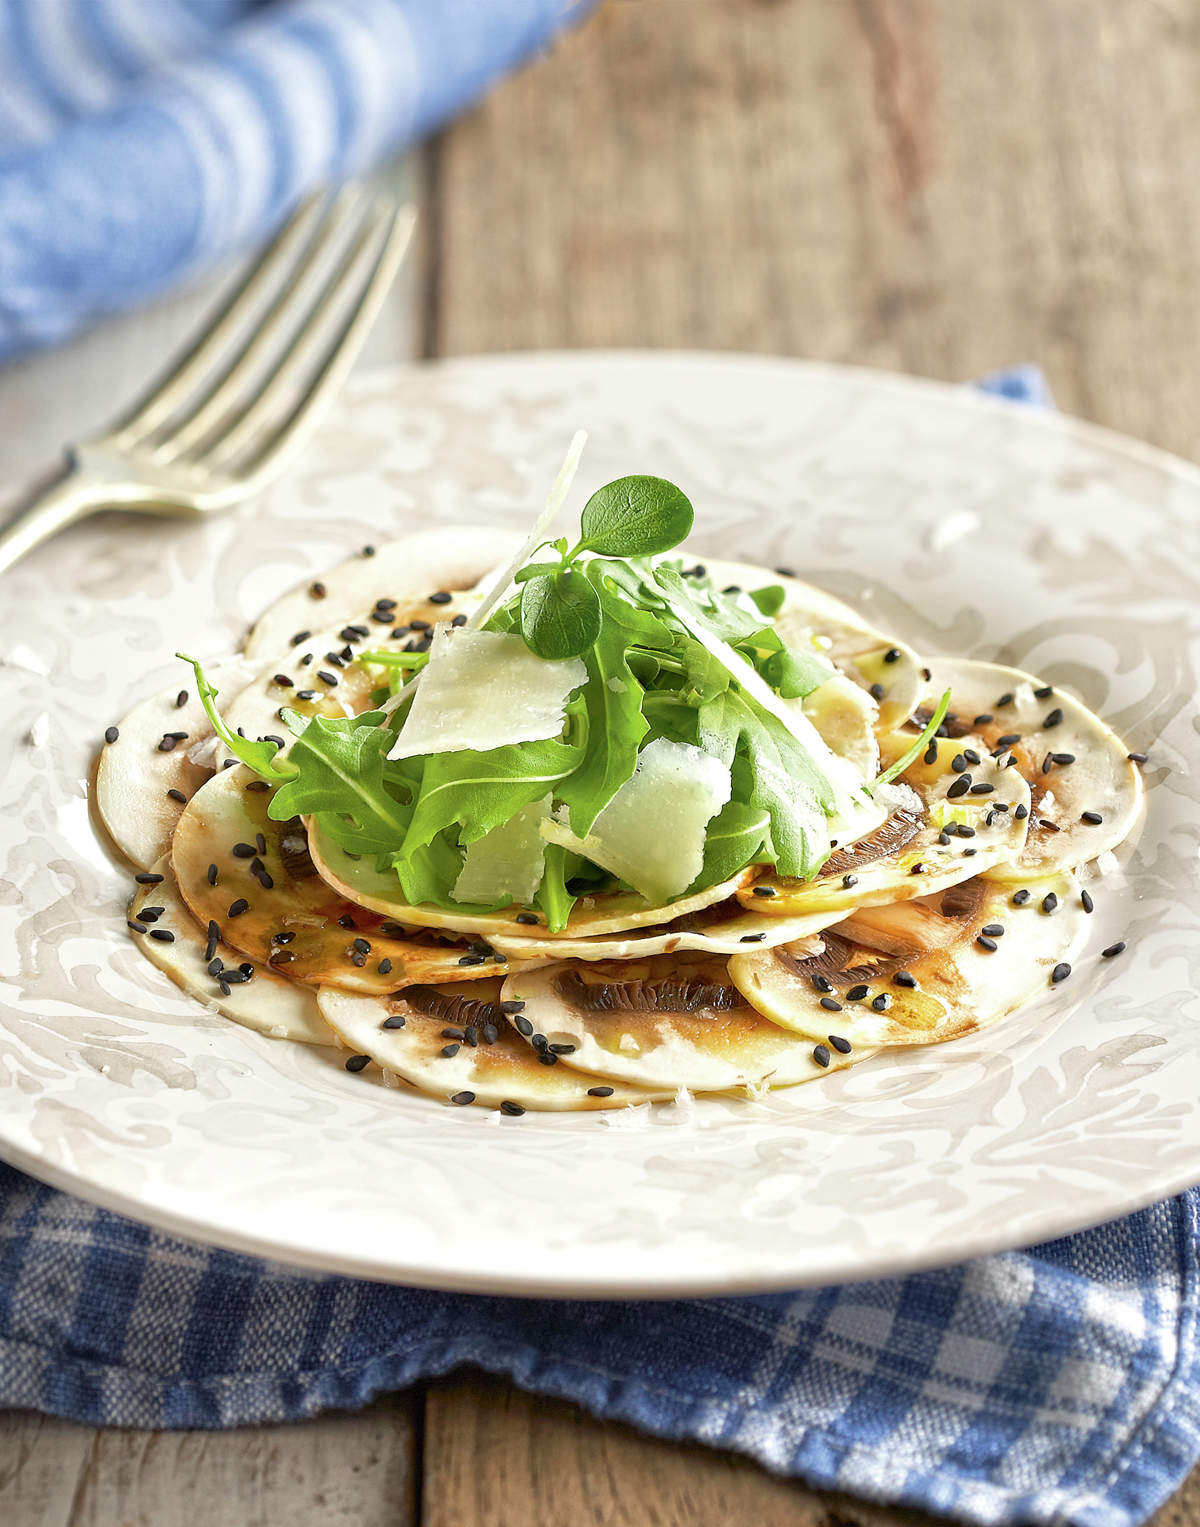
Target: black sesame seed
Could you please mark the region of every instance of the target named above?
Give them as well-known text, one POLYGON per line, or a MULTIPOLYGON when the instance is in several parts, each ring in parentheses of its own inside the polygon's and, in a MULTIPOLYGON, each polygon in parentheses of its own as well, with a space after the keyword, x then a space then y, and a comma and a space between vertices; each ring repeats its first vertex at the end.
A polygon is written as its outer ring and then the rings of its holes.
POLYGON ((187 800, 187 796, 182 791, 175 788, 171 788, 166 791, 167 797, 181 804, 186 804, 187 800))
POLYGON ((996 702, 996 708, 998 709, 1006 707, 1012 704, 1015 697, 1012 692, 1005 692, 996 702))
POLYGON ((842 883, 843 887, 848 889, 854 887, 858 882, 858 876, 851 874, 845 874, 842 878, 842 883))
POLYGON ((828 1044, 836 1051, 840 1054, 849 1054, 852 1049, 851 1042, 842 1036, 832 1034, 827 1036, 828 1044))
POLYGON ((149 937, 165 943, 172 943, 175 939, 174 933, 169 930, 160 928, 152 928, 149 932, 149 937))
POLYGON ((885 652, 883 656, 883 661, 890 664, 899 660, 901 656, 900 650, 896 648, 892 648, 885 652))
POLYGON ((764 940, 766 935, 763 931, 759 933, 749 934, 740 936, 739 942, 744 944, 755 943, 764 940))
POLYGON ((1052 755, 1053 761, 1056 766, 1063 767, 1067 766, 1075 762, 1075 755, 1063 752, 1057 752, 1052 755))
POLYGON ((784 566, 780 566, 773 569, 778 576, 784 577, 793 578, 797 575, 792 568, 784 566))
POLYGON ((990 952, 995 952, 998 947, 996 940, 989 936, 981 934, 976 938, 976 943, 982 948, 990 952))
POLYGON ((542 1051, 546 1050, 548 1046, 548 1042, 547 1038, 544 1034, 535 1032, 530 1037, 531 1045, 537 1050, 542 1051))
POLYGON ((1111 959, 1122 953, 1127 947, 1125 941, 1119 941, 1101 950, 1101 957, 1107 959, 1111 959))
POLYGON ((393 1014, 383 1021, 381 1028, 387 1030, 392 1030, 403 1029, 406 1024, 406 1019, 404 1015, 400 1014, 393 1014))
POLYGON ((1005 931, 1003 924, 998 923, 990 923, 982 927, 981 932, 985 935, 995 938, 1002 937, 1005 931))
POLYGON ((145 934, 147 930, 146 926, 142 923, 131 919, 127 921, 127 926, 133 931, 140 934, 145 934))
POLYGON ((1042 909, 1045 913, 1050 914, 1056 910, 1059 904, 1057 895, 1053 892, 1049 892, 1043 898, 1041 903, 1042 909))
POLYGON ((1018 804, 1014 810, 1014 818, 1018 820, 1024 820, 1029 814, 1029 808, 1023 804, 1018 804))
POLYGON ((345 1069, 349 1072, 354 1073, 358 1073, 365 1069, 370 1062, 370 1056, 363 1054, 349 1056, 345 1063, 345 1069))
POLYGON ((248 978, 240 969, 229 969, 227 968, 222 971, 220 979, 225 986, 245 984, 248 978))
POLYGON ((768 886, 755 886, 753 889, 753 895, 763 898, 774 898, 777 894, 775 888, 768 886))
POLYGON ((222 762, 222 769, 224 770, 232 768, 236 766, 239 761, 235 758, 228 758, 222 762))
POLYGON ((916 978, 912 976, 909 972, 901 970, 896 972, 892 978, 893 984, 905 988, 915 988, 917 984, 916 978))
POLYGON ((478 1047, 479 1037, 477 1028, 473 1026, 467 1026, 463 1032, 463 1040, 471 1047, 478 1047))
POLYGON ((223 974, 218 980, 218 986, 223 996, 228 997, 231 995, 231 987, 223 974))
POLYGON ((953 759, 951 763, 951 767, 954 773, 959 774, 965 772, 968 767, 968 762, 964 754, 958 754, 953 759))
POLYGON ((157 750, 163 753, 172 752, 177 745, 177 739, 164 735, 157 746, 157 750))
POLYGON ((1061 709, 1056 707, 1047 714, 1042 723, 1043 729, 1049 729, 1061 724, 1063 717, 1063 713, 1061 709))
POLYGON ((106 744, 111 744, 117 742, 119 735, 119 730, 117 726, 109 726, 104 733, 104 740, 106 744))
POLYGON ((443 1038, 453 1040, 462 1041, 464 1037, 464 1030, 456 1026, 447 1026, 440 1031, 443 1038))
POLYGON ((834 998, 828 996, 820 998, 820 1006, 827 1011, 843 1011, 842 1004, 838 1003, 834 998))
POLYGON ((531 1022, 527 1019, 521 1016, 514 1017, 514 1024, 520 1034, 524 1037, 531 1038, 533 1033, 533 1027, 531 1022))
POLYGON ((892 1003, 892 997, 886 993, 881 993, 872 999, 870 1005, 873 1010, 877 1012, 883 1012, 888 1010, 892 1003))
POLYGON ((936 763, 938 756, 938 750, 936 740, 931 740, 929 745, 924 755, 924 764, 929 765, 936 763))
POLYGON ((153 885, 162 883, 164 879, 163 875, 152 872, 139 872, 134 877, 135 883, 143 885, 153 885))
POLYGON ((1103 821, 1103 817, 1101 813, 1093 810, 1085 810, 1081 815, 1081 820, 1090 825, 1100 825, 1103 821))
POLYGON ((996 750, 1001 751, 1021 741, 1022 734, 1014 733, 1008 733, 998 738, 996 742, 996 750))
POLYGON ((1032 894, 1030 890, 1023 888, 1014 893, 1011 899, 1013 905, 1018 906, 1023 906, 1029 902, 1032 894))
POLYGON ((831 1059, 829 1050, 824 1044, 819 1044, 813 1048, 812 1057, 818 1066, 825 1068, 830 1065, 831 1059))
POLYGON ((1094 909, 1094 902, 1090 893, 1085 889, 1081 891, 1080 899, 1081 905, 1085 913, 1091 914, 1094 909))
POLYGON ((427 632, 432 630, 431 623, 422 619, 415 619, 410 622, 410 626, 412 630, 420 632, 427 632))
POLYGON ((312 633, 308 630, 304 630, 296 633, 290 638, 290 645, 297 646, 311 637, 312 633))
POLYGON ((1054 692, 1052 686, 1043 686, 1033 691, 1035 698, 1042 699, 1050 698, 1054 692))
POLYGON ((1053 820, 1043 817, 1039 819, 1039 825, 1044 829, 1056 834, 1062 830, 1053 820))
POLYGON ((481 1036, 485 1044, 491 1045, 497 1042, 499 1035, 498 1027, 493 1023, 488 1023, 483 1025, 481 1032, 481 1036))
POLYGON ((859 1001, 865 999, 868 993, 868 987, 864 984, 859 984, 850 987, 846 994, 848 1000, 853 1001, 859 1001))
POLYGON ((886 694, 886 690, 883 684, 877 682, 869 685, 869 692, 876 701, 882 701, 886 694))
POLYGON ((548 1048, 540 1051, 537 1057, 539 1063, 548 1066, 553 1066, 558 1064, 558 1056, 550 1052, 548 1048))
POLYGON ((243 842, 238 842, 233 847, 231 851, 234 857, 240 859, 250 859, 255 856, 256 850, 253 845, 243 842))
POLYGON ((1041 764, 1041 774, 1046 775, 1050 773, 1053 763, 1054 756, 1051 752, 1047 752, 1041 764))
POLYGON ((538 925, 538 919, 536 915, 525 913, 518 913, 515 918, 516 923, 521 925, 534 926, 538 925))
POLYGON ((223 961, 218 957, 208 960, 207 970, 210 975, 215 977, 220 974, 223 968, 223 961))
POLYGON ((390 974, 392 970, 392 961, 386 957, 378 963, 377 969, 379 974, 384 975, 390 974))
POLYGON ((951 841, 951 835, 947 830, 943 829, 939 832, 938 839, 938 843, 942 846, 948 845, 951 841))
POLYGON ((978 752, 973 749, 963 749, 963 756, 971 766, 978 766, 981 762, 981 758, 978 752))
POLYGON ((327 592, 325 585, 319 581, 315 581, 310 587, 309 592, 311 597, 316 598, 324 598, 327 592))
POLYGON ((483 963, 486 957, 481 955, 464 955, 458 959, 457 964, 461 967, 470 967, 477 966, 483 963))
POLYGON ((295 699, 302 701, 310 701, 316 697, 317 691, 309 689, 296 690, 295 699))
POLYGON ((362 937, 358 937, 353 940, 352 947, 355 951, 360 952, 365 954, 370 952, 371 947, 369 942, 362 937))
POLYGON ((553 1053, 560 1056, 574 1053, 576 1049, 575 1044, 565 1043, 551 1043, 548 1048, 553 1053))
POLYGON ((296 936, 294 932, 285 930, 274 933, 271 937, 271 942, 282 946, 292 943, 296 936))
POLYGON ((524 1115, 526 1110, 523 1106, 515 1102, 505 1100, 500 1103, 499 1108, 501 1113, 506 1115, 515 1117, 524 1115))
POLYGON ((1070 976, 1072 966, 1066 962, 1061 962, 1054 967, 1050 978, 1051 984, 1059 984, 1070 976))
POLYGON ((146 923, 156 922, 166 909, 164 907, 156 906, 146 906, 141 908, 137 915, 139 920, 146 923))
POLYGON ((468 617, 464 614, 456 614, 452 619, 451 626, 458 627, 465 625, 468 617))
POLYGON ((970 792, 973 796, 980 796, 994 793, 995 787, 993 784, 985 782, 972 784, 970 792))
POLYGON ((970 790, 973 782, 970 773, 963 773, 958 776, 949 787, 946 793, 948 799, 956 799, 966 795, 970 790))
POLYGON ((826 993, 832 992, 833 989, 832 984, 827 978, 819 974, 814 974, 811 979, 813 985, 816 990, 826 993))
POLYGON ((994 720, 994 716, 990 713, 982 713, 974 717, 973 725, 978 726, 982 726, 990 724, 994 720))
POLYGON ((433 593, 429 595, 429 602, 436 605, 445 605, 451 602, 452 596, 449 592, 442 590, 433 593))
POLYGON ((453 1105, 464 1106, 469 1105, 475 1101, 475 1093, 469 1090, 462 1090, 451 1096, 449 1100, 453 1105))
POLYGON ((604 1098, 612 1096, 615 1090, 612 1086, 602 1085, 587 1089, 587 1096, 593 1097, 604 1098))
POLYGON ((440 1051, 441 1056, 445 1058, 453 1058, 459 1051, 460 1047, 459 1043, 454 1042, 443 1046, 440 1051))
POLYGON ((927 667, 923 667, 921 671, 924 682, 930 682, 932 678, 932 670, 927 667))
POLYGON ((336 687, 338 682, 336 676, 326 670, 317 670, 317 677, 329 687, 336 687))
POLYGON ((366 956, 359 952, 355 952, 350 955, 350 962, 357 968, 361 968, 365 967, 366 961, 366 956))
POLYGON ((1127 754, 1127 759, 1132 762, 1139 765, 1149 762, 1147 753, 1134 751, 1127 754))
POLYGON ((502 1001, 498 1006, 501 1012, 507 1015, 511 1015, 521 1012, 526 1005, 524 1000, 516 999, 502 1001))
POLYGON ((232 918, 242 915, 249 909, 249 902, 244 898, 238 898, 229 906, 227 915, 232 918))

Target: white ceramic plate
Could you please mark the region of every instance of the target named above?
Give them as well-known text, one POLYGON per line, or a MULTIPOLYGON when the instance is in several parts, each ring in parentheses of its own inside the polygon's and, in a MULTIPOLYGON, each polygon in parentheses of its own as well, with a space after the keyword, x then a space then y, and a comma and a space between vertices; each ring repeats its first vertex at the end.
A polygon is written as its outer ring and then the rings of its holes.
POLYGON ((1121 1213, 1200 1179, 1200 721, 1200 471, 1090 427, 945 387, 817 365, 706 355, 577 354, 471 360, 364 377, 295 475, 250 509, 200 525, 107 518, 69 534, 6 577, 0 607, 4 728, 0 777, 0 1155, 44 1179, 126 1213, 194 1237, 322 1269, 452 1288, 571 1295, 654 1295, 761 1289, 877 1275, 1034 1241, 1121 1213), (851 601, 918 647, 1014 662, 1074 688, 1151 758, 1147 823, 1118 873, 1099 884, 1091 950, 1067 985, 992 1031, 941 1049, 894 1054, 758 1104, 710 1100, 630 1115, 505 1118, 389 1092, 315 1051, 258 1037, 200 1009, 142 960, 123 929, 130 874, 111 862, 89 822, 86 776, 102 729, 157 684, 188 682, 170 652, 222 653, 272 596, 360 546, 426 523, 528 523, 577 425, 592 433, 577 496, 630 471, 674 479, 697 505, 696 550, 790 566, 851 601), (1118 936, 1130 943, 1119 961, 1093 957, 1118 936))

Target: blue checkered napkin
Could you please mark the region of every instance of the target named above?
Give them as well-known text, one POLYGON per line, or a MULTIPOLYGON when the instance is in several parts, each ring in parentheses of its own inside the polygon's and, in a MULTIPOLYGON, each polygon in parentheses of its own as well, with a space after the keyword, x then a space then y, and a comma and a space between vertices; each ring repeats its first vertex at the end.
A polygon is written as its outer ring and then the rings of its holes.
POLYGON ((189 271, 262 234, 302 192, 320 181, 339 179, 432 130, 589 8, 596 0, 4 0, 0 7, 0 357, 65 336, 98 314, 136 304, 189 271))
MULTIPOLYGON (((101 1424, 153 1427, 227 1427, 361 1405, 375 1394, 468 1364, 507 1375, 528 1389, 569 1399, 653 1433, 738 1449, 775 1470, 879 1500, 955 1514, 975 1522, 1133 1527, 1169 1496, 1200 1456, 1199 1189, 1098 1229, 1040 1247, 906 1278, 762 1297, 649 1303, 510 1300, 412 1290, 340 1278, 316 1278, 270 1263, 183 1242, 56 1192, 0 1166, 0 1402, 101 1424)), ((1040 376, 1015 371, 988 380, 988 390, 1024 398, 1045 396, 1040 376)))

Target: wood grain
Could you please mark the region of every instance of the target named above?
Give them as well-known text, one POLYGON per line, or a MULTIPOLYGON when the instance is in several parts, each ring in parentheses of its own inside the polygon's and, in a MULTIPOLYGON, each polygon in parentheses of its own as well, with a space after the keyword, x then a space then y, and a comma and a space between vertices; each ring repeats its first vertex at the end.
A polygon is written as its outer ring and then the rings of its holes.
POLYGON ((1182 168, 1200 158, 1200 19, 1193 7, 1156 0, 1009 0, 1004 4, 930 0, 613 0, 599 14, 448 133, 437 151, 437 299, 422 333, 426 353, 569 345, 673 345, 779 351, 959 379, 1020 359, 1042 363, 1063 407, 1194 456, 1200 191, 1182 168))
POLYGON ((100 1431, 22 1412, 0 1415, 0 1520, 8 1527, 298 1527, 311 1521, 325 1527, 410 1527, 416 1520, 417 1467, 412 1400, 393 1398, 353 1415, 331 1414, 297 1426, 269 1426, 224 1433, 100 1431))

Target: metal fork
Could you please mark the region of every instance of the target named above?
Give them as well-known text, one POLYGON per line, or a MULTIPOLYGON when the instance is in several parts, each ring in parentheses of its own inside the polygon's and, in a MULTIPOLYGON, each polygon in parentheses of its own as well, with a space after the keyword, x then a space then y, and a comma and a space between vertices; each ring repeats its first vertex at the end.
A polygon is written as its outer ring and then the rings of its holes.
POLYGON ((410 243, 416 212, 351 185, 334 197, 318 196, 301 203, 197 338, 122 418, 104 430, 66 448, 68 471, 20 512, 0 534, 0 573, 58 530, 98 510, 115 508, 162 515, 199 514, 230 507, 263 489, 300 450, 339 389, 364 342, 410 243))

